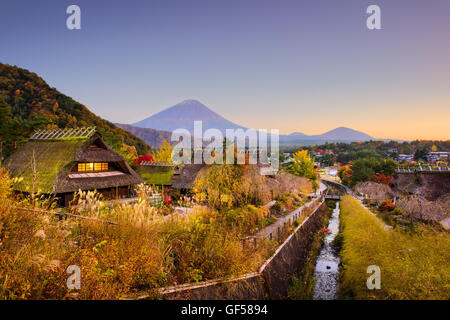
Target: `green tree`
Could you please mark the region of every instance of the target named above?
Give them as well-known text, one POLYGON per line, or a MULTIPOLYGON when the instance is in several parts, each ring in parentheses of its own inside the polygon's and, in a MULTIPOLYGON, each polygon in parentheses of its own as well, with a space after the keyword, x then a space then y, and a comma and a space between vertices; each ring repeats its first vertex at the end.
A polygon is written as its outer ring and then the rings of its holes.
POLYGON ((421 147, 417 149, 414 154, 414 159, 417 161, 421 160, 425 162, 427 159, 428 152, 427 151, 425 147, 421 147))
POLYGON ((374 168, 377 174, 383 174, 389 176, 393 176, 398 165, 394 160, 390 159, 380 159, 382 160, 378 160, 378 163, 376 167, 374 168))
POLYGON ((333 166, 335 162, 335 158, 334 155, 335 154, 327 153, 323 155, 323 156, 320 160, 321 164, 325 166, 333 166))
POLYGON ((11 116, 11 107, 6 103, 4 99, 0 95, 0 125, 1 123, 0 130, 0 139, 2 140, 11 132, 9 132, 12 119, 11 116))
POLYGON ((397 166, 397 163, 391 159, 364 158, 358 159, 352 162, 349 169, 352 169, 346 172, 351 174, 346 177, 347 184, 352 187, 359 182, 369 181, 374 174, 382 174, 388 176, 392 176, 394 173, 397 166))
POLYGON ((362 159, 358 159, 352 162, 350 167, 352 171, 351 180, 352 187, 353 186, 359 182, 369 181, 371 177, 375 174, 375 169, 378 165, 378 161, 374 158, 366 158, 362 159))

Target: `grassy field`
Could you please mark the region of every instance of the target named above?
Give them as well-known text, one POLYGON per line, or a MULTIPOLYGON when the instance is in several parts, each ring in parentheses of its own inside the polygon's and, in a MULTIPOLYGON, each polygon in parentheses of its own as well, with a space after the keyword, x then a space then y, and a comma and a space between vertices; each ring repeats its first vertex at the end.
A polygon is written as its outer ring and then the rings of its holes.
POLYGON ((379 220, 371 214, 356 200, 346 195, 341 202, 341 227, 343 238, 343 247, 341 253, 342 262, 340 294, 343 298, 352 299, 450 299, 450 234, 435 230, 421 225, 412 232, 408 232, 397 229, 385 230, 379 220), (368 290, 366 284, 368 276, 367 267, 371 265, 376 265, 380 267, 381 273, 381 289, 368 290))

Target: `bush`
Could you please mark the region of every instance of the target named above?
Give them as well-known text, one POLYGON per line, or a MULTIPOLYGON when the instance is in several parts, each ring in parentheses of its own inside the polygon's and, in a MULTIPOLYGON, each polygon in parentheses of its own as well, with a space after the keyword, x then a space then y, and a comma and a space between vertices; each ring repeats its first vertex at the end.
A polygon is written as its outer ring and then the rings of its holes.
POLYGON ((381 211, 385 211, 385 212, 394 210, 395 206, 392 201, 393 200, 383 200, 379 206, 379 208, 381 211))

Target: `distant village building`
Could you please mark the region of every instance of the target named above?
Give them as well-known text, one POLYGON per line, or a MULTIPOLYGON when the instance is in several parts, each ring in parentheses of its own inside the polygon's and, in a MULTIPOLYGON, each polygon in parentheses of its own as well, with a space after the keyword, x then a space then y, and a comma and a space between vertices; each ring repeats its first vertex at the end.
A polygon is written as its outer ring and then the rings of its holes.
POLYGON ((9 170, 12 177, 16 177, 17 181, 13 187, 16 191, 27 193, 31 192, 34 184, 34 191, 55 196, 59 201, 61 205, 67 206, 73 198, 75 192, 79 190, 97 190, 106 199, 113 199, 131 196, 133 186, 145 182, 128 164, 124 158, 110 148, 94 128, 90 128, 47 130, 39 130, 31 137, 27 143, 6 159, 5 165, 9 170))
POLYGON ((389 148, 385 151, 389 154, 394 153, 398 153, 398 149, 396 148, 389 148))
POLYGON ((399 154, 398 157, 398 162, 406 161, 411 162, 415 161, 414 160, 414 154, 399 154))
POLYGON ((439 161, 447 162, 450 158, 450 152, 442 151, 436 151, 434 152, 429 152, 427 156, 427 161, 431 163, 435 163, 439 161))

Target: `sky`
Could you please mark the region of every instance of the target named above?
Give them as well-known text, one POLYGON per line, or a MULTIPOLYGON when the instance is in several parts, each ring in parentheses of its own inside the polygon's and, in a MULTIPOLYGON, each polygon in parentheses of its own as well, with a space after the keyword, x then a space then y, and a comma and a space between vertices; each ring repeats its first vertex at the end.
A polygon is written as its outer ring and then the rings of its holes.
POLYGON ((243 126, 259 129, 279 129, 281 133, 302 132, 308 134, 319 134, 342 125, 358 130, 377 138, 407 139, 450 139, 450 1, 446 0, 377 0, 275 0, 122 0, 60 0, 48 1, 0 0, 0 62, 22 67, 38 74, 52 86, 83 104, 96 114, 113 122, 133 123, 186 99, 196 99, 229 120, 243 126), (67 6, 75 4, 81 8, 81 30, 70 30, 66 28, 67 6), (381 30, 368 30, 366 8, 373 3, 381 8, 381 30))

